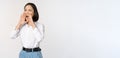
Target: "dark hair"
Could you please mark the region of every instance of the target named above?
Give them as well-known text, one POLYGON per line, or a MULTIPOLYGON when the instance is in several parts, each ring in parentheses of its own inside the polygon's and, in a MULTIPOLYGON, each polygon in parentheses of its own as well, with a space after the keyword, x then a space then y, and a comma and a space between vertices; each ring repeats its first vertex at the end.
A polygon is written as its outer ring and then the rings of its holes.
POLYGON ((26 6, 29 5, 33 8, 34 12, 34 14, 32 18, 34 22, 38 21, 39 17, 39 16, 36 5, 33 3, 28 3, 24 6, 24 10, 26 6))

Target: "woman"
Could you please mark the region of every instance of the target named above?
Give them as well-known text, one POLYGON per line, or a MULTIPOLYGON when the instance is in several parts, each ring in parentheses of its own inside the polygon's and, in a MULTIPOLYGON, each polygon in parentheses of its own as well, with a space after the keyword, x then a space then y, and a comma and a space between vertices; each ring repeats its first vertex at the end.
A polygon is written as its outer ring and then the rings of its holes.
POLYGON ((39 44, 41 40, 42 38, 43 40, 44 32, 44 28, 43 24, 41 24, 37 22, 39 18, 39 15, 36 7, 35 4, 31 3, 27 3, 24 7, 24 11, 20 18, 20 19, 14 30, 12 31, 11 38, 17 38, 19 35, 20 37, 21 38, 23 47, 22 50, 19 55, 19 58, 42 58, 41 49, 39 48, 39 44))

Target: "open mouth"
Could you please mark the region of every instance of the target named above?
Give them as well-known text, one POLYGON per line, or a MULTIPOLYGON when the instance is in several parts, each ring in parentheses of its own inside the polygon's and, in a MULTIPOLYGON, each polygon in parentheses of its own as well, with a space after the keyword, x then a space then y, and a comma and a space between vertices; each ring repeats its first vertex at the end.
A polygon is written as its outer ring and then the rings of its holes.
POLYGON ((28 21, 26 19, 30 16, 26 16, 25 22, 26 21, 28 21))
POLYGON ((28 17, 30 16, 25 16, 28 17))

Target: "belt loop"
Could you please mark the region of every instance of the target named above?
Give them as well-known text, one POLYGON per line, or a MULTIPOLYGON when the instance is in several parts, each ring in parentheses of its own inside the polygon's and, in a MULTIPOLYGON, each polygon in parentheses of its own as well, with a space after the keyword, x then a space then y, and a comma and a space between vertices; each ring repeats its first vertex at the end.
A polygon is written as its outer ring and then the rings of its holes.
POLYGON ((32 47, 32 52, 34 52, 34 49, 32 47))

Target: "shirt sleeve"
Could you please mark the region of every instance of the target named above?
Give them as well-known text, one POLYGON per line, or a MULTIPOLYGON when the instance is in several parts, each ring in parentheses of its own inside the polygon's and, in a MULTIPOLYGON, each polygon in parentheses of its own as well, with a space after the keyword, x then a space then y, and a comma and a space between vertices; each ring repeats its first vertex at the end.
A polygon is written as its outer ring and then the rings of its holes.
POLYGON ((14 30, 16 29, 12 30, 11 34, 10 35, 11 40, 12 39, 16 39, 19 35, 19 30, 14 30))
POLYGON ((44 25, 40 24, 37 24, 35 28, 33 30, 34 35, 37 41, 37 43, 41 41, 44 37, 44 25))

